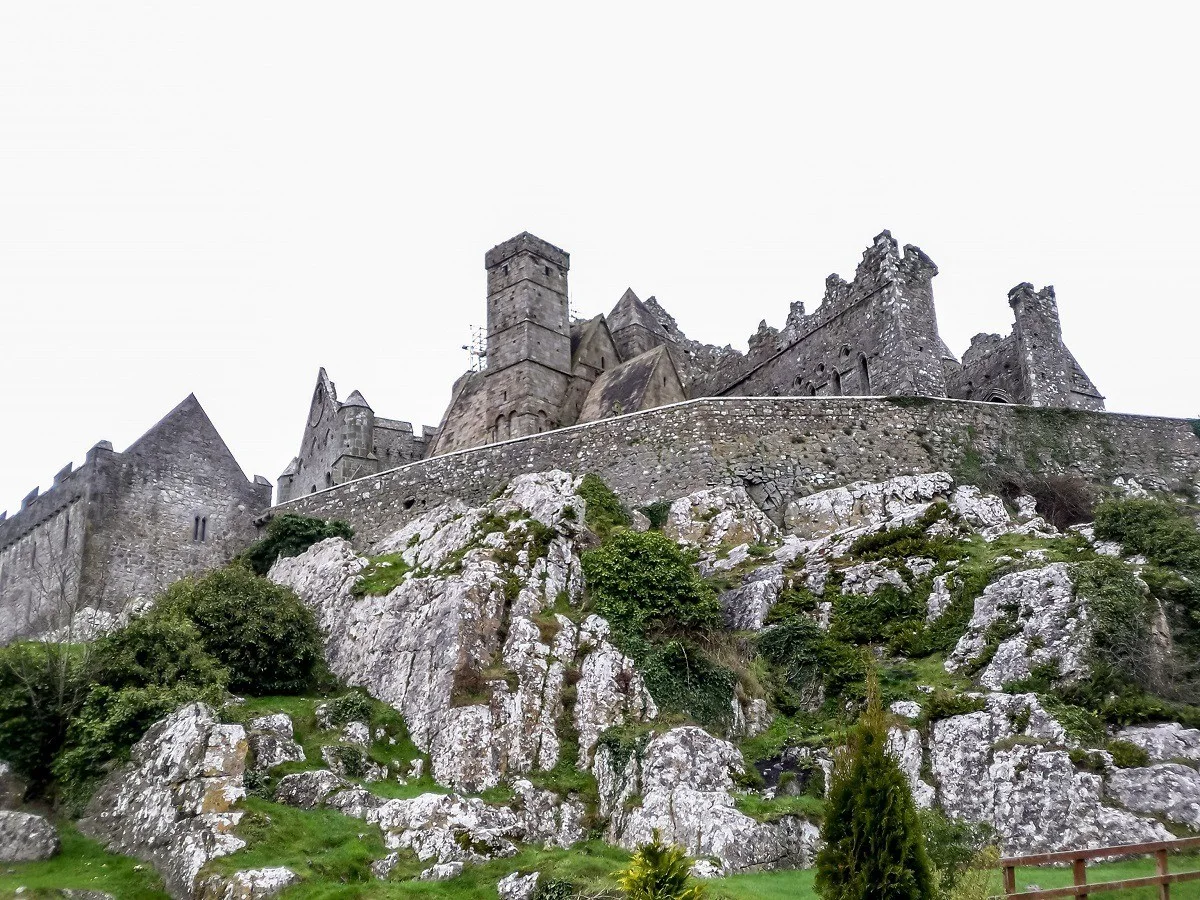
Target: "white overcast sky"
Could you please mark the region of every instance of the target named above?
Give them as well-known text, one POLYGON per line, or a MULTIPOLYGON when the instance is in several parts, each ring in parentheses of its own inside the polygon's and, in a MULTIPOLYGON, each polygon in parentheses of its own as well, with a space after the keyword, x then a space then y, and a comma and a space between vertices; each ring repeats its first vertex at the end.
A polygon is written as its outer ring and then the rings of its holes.
POLYGON ((247 472, 274 479, 297 450, 318 366, 326 366, 343 399, 357 387, 380 415, 437 425, 473 325, 484 323, 484 251, 526 229, 570 251, 572 303, 580 316, 609 310, 627 286, 660 299, 691 337, 743 347, 761 318, 780 326, 793 299, 815 309, 830 271, 849 277, 872 236, 882 229, 923 248, 942 270, 934 283, 942 336, 959 356, 977 331, 1009 331, 1008 288, 1022 281, 1056 286, 1067 342, 1116 410, 1192 417, 1200 412, 1195 388, 1199 201, 1197 3, 845 3, 781 4, 533 3, 35 2, 0 4, 0 506, 14 512, 26 492, 103 438, 123 449, 191 391, 196 393, 247 472))

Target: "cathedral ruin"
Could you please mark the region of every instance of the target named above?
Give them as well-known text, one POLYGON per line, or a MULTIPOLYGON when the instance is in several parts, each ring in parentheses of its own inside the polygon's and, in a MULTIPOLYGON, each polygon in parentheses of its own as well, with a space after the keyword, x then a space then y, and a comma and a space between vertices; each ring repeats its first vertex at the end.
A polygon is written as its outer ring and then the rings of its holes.
POLYGON ((851 281, 830 274, 820 305, 809 315, 803 303, 794 303, 781 330, 762 323, 745 353, 690 340, 654 296, 641 300, 630 288, 607 315, 573 320, 568 301, 569 253, 525 231, 491 249, 485 256, 487 317, 485 366, 460 376, 439 426, 416 432, 410 423, 378 417, 357 390, 342 402, 322 368, 298 455, 279 478, 277 503, 421 459, 701 397, 766 396, 920 396, 1103 411, 1104 399, 1064 343, 1054 289, 1022 283, 1008 293, 1015 320, 1010 335, 977 334, 960 361, 939 336, 932 286, 938 267, 916 246, 901 247, 887 230, 866 249, 851 281))

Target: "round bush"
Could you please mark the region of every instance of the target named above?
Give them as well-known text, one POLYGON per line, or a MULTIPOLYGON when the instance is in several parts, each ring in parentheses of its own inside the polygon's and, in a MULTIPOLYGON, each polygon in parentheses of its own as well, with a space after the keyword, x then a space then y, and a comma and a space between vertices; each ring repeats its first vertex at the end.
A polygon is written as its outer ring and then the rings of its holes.
POLYGON ((160 602, 157 614, 181 613, 195 625, 205 649, 230 671, 229 689, 258 695, 302 693, 314 685, 323 668, 322 640, 313 615, 291 590, 273 583, 236 565, 195 580, 187 578, 171 586, 160 602))

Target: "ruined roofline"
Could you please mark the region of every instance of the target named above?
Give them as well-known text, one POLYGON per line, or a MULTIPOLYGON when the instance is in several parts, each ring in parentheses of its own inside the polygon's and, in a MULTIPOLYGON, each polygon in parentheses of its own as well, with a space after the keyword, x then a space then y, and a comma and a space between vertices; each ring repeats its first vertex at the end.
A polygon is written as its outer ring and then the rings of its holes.
POLYGON ((12 515, 0 519, 0 551, 20 540, 47 520, 54 517, 64 508, 84 498, 88 488, 88 482, 95 470, 95 460, 102 453, 115 457, 120 455, 113 450, 111 441, 100 441, 87 452, 84 463, 75 468, 70 462, 56 474, 50 487, 43 491, 37 486, 23 498, 21 507, 12 515))
MULTIPOLYGON (((763 396, 737 395, 733 396, 705 396, 538 433, 460 449, 418 460, 315 491, 272 506, 255 523, 262 524, 277 510, 292 504, 306 501, 313 497, 395 472, 462 455, 492 451, 498 448, 589 429, 606 428, 617 422, 656 415, 666 411, 706 405, 715 406, 749 401, 779 404, 844 405, 853 406, 868 402, 900 404, 913 401, 933 405, 954 405, 964 407, 993 407, 998 404, 981 401, 942 397, 883 395, 861 396, 799 396, 793 395, 763 396)), ((1102 416, 1176 424, 1191 423, 1187 418, 1104 410, 1087 410, 1064 407, 1036 407, 1023 404, 999 404, 1003 406, 1078 416, 1102 416)))

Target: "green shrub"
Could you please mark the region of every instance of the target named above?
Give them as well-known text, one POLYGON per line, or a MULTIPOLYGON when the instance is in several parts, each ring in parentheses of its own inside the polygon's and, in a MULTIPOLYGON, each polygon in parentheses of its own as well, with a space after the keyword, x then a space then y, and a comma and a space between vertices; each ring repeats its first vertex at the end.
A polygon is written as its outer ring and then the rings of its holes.
POLYGON ((53 772, 70 798, 78 801, 105 764, 112 760, 122 760, 150 726, 187 703, 199 700, 218 704, 224 693, 230 673, 206 651, 196 626, 176 613, 156 612, 133 620, 127 627, 97 640, 89 668, 90 689, 81 709, 71 719, 63 751, 54 762, 53 772))
POLYGON ((86 698, 87 682, 77 655, 61 645, 34 643, 16 643, 0 649, 0 757, 11 765, 27 781, 32 794, 42 794, 52 779, 51 764, 65 741, 70 722, 86 698))
POLYGON ((598 613, 608 619, 615 630, 630 635, 671 634, 707 631, 720 626, 721 610, 714 591, 699 576, 694 566, 695 556, 682 551, 671 539, 657 532, 615 531, 601 547, 584 552, 582 566, 589 592, 598 613))
POLYGON ((229 688, 259 695, 301 693, 311 688, 324 671, 322 639, 311 611, 288 589, 234 565, 198 579, 184 579, 169 587, 152 615, 183 615, 195 625, 204 648, 230 671, 229 688))
POLYGON ((1098 539, 1118 541, 1128 550, 1144 554, 1154 561, 1182 569, 1186 563, 1196 564, 1200 559, 1200 535, 1187 515, 1173 504, 1163 500, 1148 498, 1130 498, 1105 501, 1096 508, 1095 532, 1098 539))
POLYGON ((923 703, 922 716, 925 721, 930 723, 943 719, 985 710, 987 706, 986 701, 981 697, 974 697, 937 688, 923 703))
POLYGON ((1144 767, 1150 764, 1149 754, 1142 748, 1129 742, 1120 740, 1113 740, 1108 742, 1106 748, 1112 757, 1113 763, 1118 768, 1135 768, 1144 767))
POLYGON ((1128 565, 1112 557, 1099 557, 1094 560, 1079 564, 1074 572, 1077 594, 1088 601, 1088 612, 1092 625, 1088 659, 1095 677, 1145 690, 1157 688, 1163 682, 1162 656, 1148 651, 1153 642, 1152 630, 1155 611, 1153 603, 1128 565))
POLYGON ((628 900, 697 900, 706 894, 705 886, 694 881, 690 874, 692 862, 681 847, 663 844, 656 828, 650 842, 639 847, 626 870, 618 874, 618 883, 628 900))
POLYGON ((685 716, 708 728, 723 728, 731 722, 735 679, 732 672, 709 659, 705 653, 692 643, 681 640, 671 640, 661 644, 655 644, 636 658, 647 688, 662 711, 685 716))
POLYGON ((287 513, 272 518, 266 527, 266 535, 238 556, 236 560, 246 564, 256 575, 265 576, 277 559, 298 556, 314 544, 331 537, 339 537, 349 540, 353 537, 353 530, 343 521, 330 521, 287 513))
POLYGON ((913 626, 923 624, 925 613, 925 603, 915 591, 906 592, 892 584, 884 584, 868 596, 853 594, 839 594, 834 597, 830 634, 838 640, 859 644, 892 641, 913 626))
POLYGON ((206 650, 199 631, 191 621, 176 613, 157 610, 151 614, 134 619, 124 628, 96 641, 91 664, 90 678, 97 684, 117 691, 127 687, 188 685, 199 688, 224 688, 229 680, 229 672, 206 650))
POLYGON ((773 699, 776 707, 786 713, 812 709, 819 703, 830 666, 834 659, 833 649, 825 632, 812 620, 804 616, 795 616, 761 631, 756 642, 758 651, 778 677, 773 699))
POLYGON ((603 539, 616 529, 629 527, 630 517, 618 498, 598 475, 588 474, 583 477, 577 492, 578 496, 582 497, 586 504, 585 522, 592 531, 603 539))
POLYGON ((948 898, 952 896, 961 879, 969 872, 983 850, 995 841, 995 830, 985 823, 973 823, 947 818, 943 812, 936 808, 928 808, 920 811, 921 824, 925 837, 926 852, 938 879, 938 896, 948 898))
POLYGON ((814 887, 825 900, 926 900, 933 895, 934 883, 919 816, 906 777, 886 748, 888 727, 877 684, 873 676, 868 681, 868 704, 856 727, 850 733, 848 743, 836 753, 822 829, 823 846, 817 855, 814 887))
POLYGON ((652 528, 656 529, 660 529, 665 525, 669 518, 670 509, 672 505, 670 501, 663 500, 659 500, 640 508, 640 511, 646 516, 652 528))
POLYGON ((354 690, 329 701, 326 705, 328 717, 333 726, 340 727, 354 721, 370 723, 375 703, 365 692, 354 690))
POLYGON ((568 880, 556 878, 543 879, 540 877, 530 900, 574 900, 577 896, 577 888, 575 884, 568 880))

